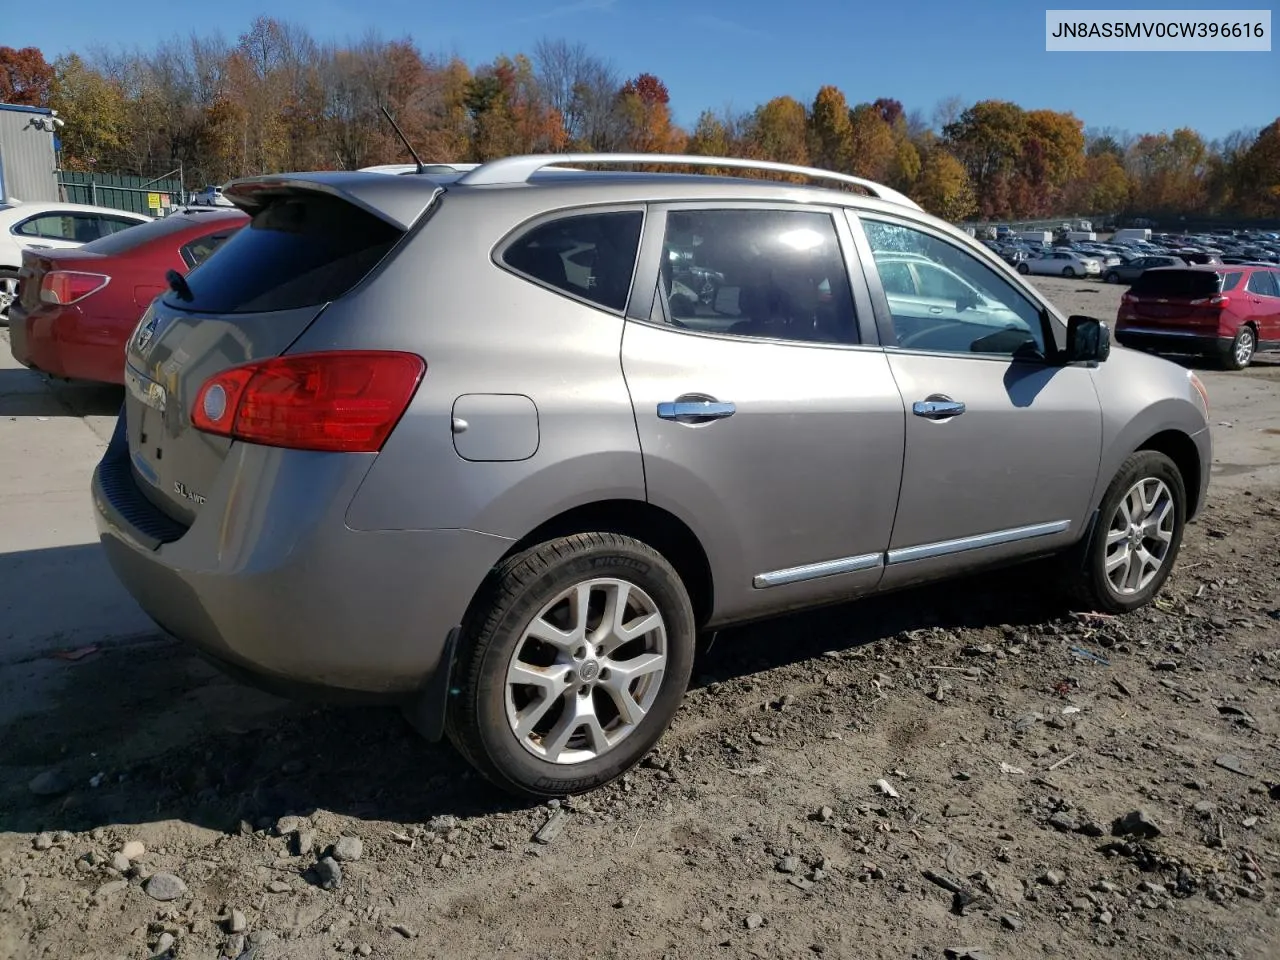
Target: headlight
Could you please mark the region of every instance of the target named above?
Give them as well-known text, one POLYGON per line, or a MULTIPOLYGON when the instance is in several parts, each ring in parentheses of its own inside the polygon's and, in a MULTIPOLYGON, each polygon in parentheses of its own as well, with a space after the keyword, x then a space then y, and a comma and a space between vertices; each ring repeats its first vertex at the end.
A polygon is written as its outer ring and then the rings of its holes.
POLYGON ((1188 378, 1198 394, 1203 404, 1204 413, 1207 419, 1209 411, 1209 399, 1206 387, 1196 373, 1191 370, 1187 370, 1188 378))

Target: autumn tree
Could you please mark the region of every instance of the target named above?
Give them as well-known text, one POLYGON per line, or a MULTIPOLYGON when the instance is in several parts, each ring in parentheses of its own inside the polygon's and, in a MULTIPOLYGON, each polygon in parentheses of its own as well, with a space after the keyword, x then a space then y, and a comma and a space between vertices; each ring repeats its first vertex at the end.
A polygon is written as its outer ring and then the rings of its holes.
POLYGON ((1236 181, 1238 185, 1240 209, 1247 215, 1259 217, 1280 217, 1280 116, 1260 132, 1247 149, 1241 153, 1236 161, 1236 181))
POLYGON ((55 76, 55 69, 47 63, 41 51, 33 46, 17 49, 7 46, 0 46, 0 103, 42 107, 48 106, 52 94, 55 76))
POLYGON ((71 121, 60 130, 63 167, 72 170, 86 170, 91 159, 109 169, 116 168, 123 143, 123 134, 126 128, 125 117, 128 107, 121 89, 98 72, 89 67, 79 55, 72 54, 55 61, 56 78, 49 105, 71 121))
POLYGON ((648 73, 642 73, 624 84, 618 94, 617 104, 623 123, 623 146, 626 151, 646 153, 674 153, 683 151, 686 137, 673 123, 669 106, 670 96, 666 85, 657 77, 648 73))
POLYGON ((532 59, 536 78, 551 108, 559 113, 570 146, 574 149, 604 151, 618 149, 625 135, 623 119, 618 108, 617 95, 622 83, 613 66, 590 53, 584 44, 557 40, 541 39, 535 45, 532 59))
POLYGON ((976 208, 973 188, 964 165, 945 149, 938 148, 931 151, 924 160, 913 196, 928 212, 952 221, 962 220, 972 214, 976 208))
POLYGON ((897 150, 893 129, 884 118, 881 108, 869 103, 863 103, 854 107, 849 114, 851 133, 851 163, 850 170, 853 174, 879 182, 889 179, 889 172, 895 158, 897 150))
POLYGON ((854 147, 853 129, 850 120, 850 112, 845 96, 837 87, 828 85, 820 88, 815 98, 809 118, 811 139, 810 153, 812 161, 817 166, 834 171, 846 172, 851 169, 854 147))
POLYGON ((944 128, 943 133, 949 150, 962 164, 979 199, 982 215, 986 217, 1002 217, 1018 214, 1012 195, 1011 179, 1023 155, 1023 141, 1026 130, 1024 113, 1020 107, 1010 102, 989 100, 976 103, 961 113, 958 119, 944 128))
POLYGON ((789 95, 771 99, 754 112, 748 137, 749 150, 755 159, 799 165, 809 165, 808 132, 808 118, 804 105, 789 95))

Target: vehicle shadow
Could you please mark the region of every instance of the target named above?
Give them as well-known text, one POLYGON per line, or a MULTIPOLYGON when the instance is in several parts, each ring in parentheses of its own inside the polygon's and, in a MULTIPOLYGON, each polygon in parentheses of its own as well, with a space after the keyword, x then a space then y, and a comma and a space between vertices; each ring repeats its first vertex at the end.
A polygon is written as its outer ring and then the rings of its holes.
POLYGON ((0 372, 0 417, 80 417, 96 415, 111 415, 118 412, 123 402, 123 387, 82 381, 60 381, 28 369, 2 368, 0 372))
MULTIPOLYGON (((7 723, 0 765, 0 829, 15 831, 85 831, 97 826, 179 820, 222 832, 267 827, 286 814, 306 815, 318 810, 391 823, 419 823, 439 814, 468 817, 532 806, 493 789, 446 744, 425 743, 392 708, 318 707, 287 703, 234 683, 169 639, 104 648, 75 662, 51 660, 0 667, 0 692, 7 685, 44 681, 51 691, 38 708, 7 723), (26 787, 32 776, 53 769, 66 776, 71 788, 51 797, 36 796, 26 787)), ((1068 613, 1054 590, 1044 590, 1046 571, 1032 565, 872 599, 837 605, 721 631, 704 639, 694 668, 695 688, 807 660, 833 649, 848 649, 895 638, 909 644, 912 631, 1040 623, 1068 613)))

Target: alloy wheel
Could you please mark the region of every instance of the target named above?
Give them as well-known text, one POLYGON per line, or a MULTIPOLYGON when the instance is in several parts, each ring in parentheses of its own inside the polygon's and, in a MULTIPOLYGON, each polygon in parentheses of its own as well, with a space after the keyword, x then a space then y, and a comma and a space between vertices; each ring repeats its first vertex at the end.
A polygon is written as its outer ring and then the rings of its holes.
POLYGON ((1251 328, 1245 326, 1238 333, 1234 349, 1234 357, 1237 365, 1243 368, 1249 364, 1255 351, 1255 339, 1251 328))
POLYGON ((525 749, 541 759, 558 764, 577 764, 597 759, 617 746, 640 726, 659 695, 667 665, 667 634, 664 619, 652 597, 636 585, 617 578, 599 578, 580 582, 561 592, 531 620, 515 647, 506 672, 505 689, 506 714, 510 730, 525 749))
POLYGON ((18 279, 10 277, 0 278, 0 317, 8 317, 12 303, 16 301, 18 279))
POLYGON ((1106 538, 1105 572, 1114 590, 1122 596, 1132 595, 1146 588, 1161 570, 1172 546, 1176 513, 1172 492, 1164 481, 1153 477, 1147 477, 1136 482, 1121 500, 1109 522, 1106 538))

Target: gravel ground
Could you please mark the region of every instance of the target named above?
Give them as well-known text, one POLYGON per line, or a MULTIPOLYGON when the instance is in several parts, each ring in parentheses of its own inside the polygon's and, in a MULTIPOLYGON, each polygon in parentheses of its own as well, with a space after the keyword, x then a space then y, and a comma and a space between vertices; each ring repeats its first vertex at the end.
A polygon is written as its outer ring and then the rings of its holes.
MULTIPOLYGON (((1154 607, 1120 618, 1080 615, 1060 603, 1039 564, 724 632, 700 655, 694 689, 659 750, 619 784, 561 805, 522 807, 484 786, 447 747, 422 744, 392 712, 291 706, 233 685, 163 638, 107 648, 67 664, 59 700, 9 725, 0 741, 0 958, 250 957, 543 958, 959 958, 1276 957, 1280 934, 1280 612, 1277 489, 1237 477, 1215 482, 1205 514, 1189 528, 1178 570, 1154 607)), ((1119 289, 1094 283, 1038 280, 1066 310, 1113 318, 1119 289)), ((1277 367, 1262 364, 1247 376, 1274 381, 1277 367)))

